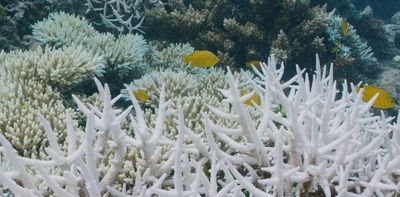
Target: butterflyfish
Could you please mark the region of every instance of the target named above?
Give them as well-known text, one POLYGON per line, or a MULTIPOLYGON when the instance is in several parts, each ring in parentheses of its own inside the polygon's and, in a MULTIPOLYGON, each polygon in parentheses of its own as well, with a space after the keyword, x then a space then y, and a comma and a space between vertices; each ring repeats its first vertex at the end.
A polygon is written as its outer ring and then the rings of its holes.
POLYGON ((200 67, 207 67, 205 68, 211 67, 218 63, 219 62, 219 58, 213 53, 210 51, 206 50, 203 50, 199 51, 195 51, 190 54, 183 57, 184 64, 185 63, 189 63, 193 66, 200 67))
POLYGON ((348 34, 349 26, 347 20, 344 18, 342 18, 341 21, 341 28, 343 36, 346 36, 348 34))
POLYGON ((261 69, 261 61, 257 60, 252 60, 247 62, 246 61, 246 66, 250 67, 251 69, 254 65, 254 67, 259 70, 261 69))
MULTIPOLYGON (((364 91, 362 98, 362 99, 364 102, 368 102, 374 96, 378 93, 379 93, 378 97, 375 101, 373 105, 373 107, 381 109, 389 109, 394 107, 395 103, 395 102, 388 92, 386 90, 373 86, 368 85, 364 85, 363 87, 364 91)), ((359 86, 356 86, 356 91, 359 92, 360 88, 359 86)))
POLYGON ((142 89, 136 89, 138 90, 134 90, 133 93, 133 94, 137 100, 142 102, 147 101, 149 97, 146 90, 142 89))
MULTIPOLYGON (((260 105, 261 104, 261 100, 259 96, 258 96, 255 92, 252 96, 245 101, 244 100, 244 104, 248 105, 249 106, 254 107, 253 101, 256 105, 260 105)), ((241 97, 242 96, 246 94, 248 93, 247 92, 243 93, 242 93, 241 97)))

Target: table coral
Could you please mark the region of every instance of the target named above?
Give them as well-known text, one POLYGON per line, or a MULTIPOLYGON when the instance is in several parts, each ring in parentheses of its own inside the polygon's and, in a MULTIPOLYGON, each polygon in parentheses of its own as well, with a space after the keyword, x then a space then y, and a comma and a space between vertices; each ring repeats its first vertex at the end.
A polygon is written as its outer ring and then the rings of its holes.
POLYGON ((148 50, 148 46, 142 35, 134 34, 130 34, 122 35, 117 38, 113 35, 109 33, 103 33, 97 32, 87 20, 81 17, 60 12, 61 13, 52 13, 48 18, 33 25, 33 36, 40 44, 53 46, 57 47, 61 46, 82 47, 87 50, 102 56, 105 58, 106 64, 105 70, 106 70, 105 77, 114 78, 110 75, 117 74, 122 77, 127 75, 131 75, 135 72, 137 68, 142 69, 145 65, 143 61, 144 56, 148 50))

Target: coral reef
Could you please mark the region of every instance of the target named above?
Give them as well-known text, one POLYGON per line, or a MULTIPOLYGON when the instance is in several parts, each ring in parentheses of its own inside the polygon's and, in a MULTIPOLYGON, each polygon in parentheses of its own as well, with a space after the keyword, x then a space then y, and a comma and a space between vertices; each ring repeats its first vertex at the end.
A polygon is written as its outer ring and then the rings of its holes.
POLYGON ((400 92, 398 80, 400 73, 399 64, 400 28, 399 16, 393 15, 391 24, 385 24, 386 18, 375 18, 376 4, 361 10, 353 5, 356 0, 347 0, 342 2, 298 0, 273 1, 269 0, 228 1, 224 0, 187 1, 171 0, 148 0, 24 1, 0 3, 0 25, 9 40, 0 38, 3 48, 10 49, 29 46, 31 50, 0 51, 0 135, 0 195, 23 196, 208 196, 400 196, 400 115, 394 110, 388 112, 370 110, 376 96, 366 103, 362 101, 364 89, 359 90, 345 80, 338 82, 334 80, 333 71, 339 79, 373 81, 373 74, 379 75, 374 84, 385 86, 393 94, 400 92), (202 49, 213 51, 220 60, 216 68, 199 68, 183 62, 183 56, 202 49), (315 67, 308 66, 315 53, 320 53, 324 63, 333 60, 335 67, 321 67, 318 55, 315 67), (373 50, 378 52, 376 57, 393 61, 394 65, 387 65, 381 74, 373 50), (257 62, 257 67, 243 69, 249 61, 257 62), (45 17, 50 12, 50 16, 31 26, 32 21, 45 17), (299 65, 285 67, 282 60, 291 66, 296 60, 299 65), (339 10, 328 11, 332 5, 337 5, 339 10), (60 8, 74 14, 53 11, 60 8), (135 97, 138 90, 147 96, 135 97), (368 24, 371 29, 361 28, 362 23, 368 24), (373 39, 371 47, 364 38, 373 39), (385 114, 397 114, 397 120, 385 114), (381 49, 385 45, 389 46, 387 51, 381 49), (26 35, 31 28, 34 34, 26 35), (325 6, 317 2, 329 2, 325 6))
MULTIPOLYGON (((172 110, 178 110, 178 106, 182 106, 182 110, 186 114, 184 119, 187 124, 187 128, 196 133, 201 133, 203 130, 203 123, 198 121, 203 113, 209 113, 209 107, 223 107, 229 110, 229 105, 225 105, 221 102, 223 99, 223 95, 217 90, 223 89, 228 87, 228 82, 224 72, 220 69, 211 69, 196 73, 197 74, 190 74, 185 71, 179 71, 177 72, 167 68, 167 70, 155 71, 148 73, 141 78, 133 81, 133 82, 127 86, 131 89, 141 89, 146 90, 149 96, 148 100, 144 101, 143 105, 149 107, 144 110, 145 112, 146 121, 150 124, 155 122, 154 116, 153 112, 157 109, 159 102, 159 98, 161 91, 159 87, 164 87, 165 94, 165 98, 169 101, 168 108, 172 110)), ((253 78, 254 76, 249 72, 242 71, 235 74, 239 81, 241 93, 250 92, 254 89, 246 82, 247 78, 253 78)), ((177 133, 177 126, 173 116, 165 119, 165 132, 175 136, 177 133)), ((217 119, 214 120, 224 125, 228 125, 233 126, 234 124, 229 121, 220 121, 217 119)), ((251 117, 254 118, 258 116, 258 115, 254 109, 251 117)), ((127 94, 125 90, 123 94, 127 94)))
MULTIPOLYGON (((233 67, 244 67, 248 61, 255 60, 265 61, 269 54, 275 54, 280 61, 284 61, 293 66, 295 59, 303 67, 307 67, 306 63, 314 58, 308 54, 320 53, 324 61, 331 61, 336 59, 335 64, 344 73, 350 63, 348 56, 339 55, 331 50, 339 40, 333 39, 331 33, 334 27, 336 32, 340 30, 335 21, 334 12, 328 12, 326 6, 321 6, 309 1, 280 1, 276 2, 250 1, 237 1, 193 1, 189 2, 175 1, 168 1, 145 10, 146 19, 142 24, 148 28, 146 34, 150 40, 174 42, 189 42, 196 50, 206 49, 216 52, 220 57, 220 65, 233 67), (249 13, 253 13, 250 17, 249 13)), ((376 68, 376 63, 371 56, 371 50, 354 30, 350 43, 346 45, 352 53, 351 65, 357 67, 351 72, 361 75, 366 71, 376 68)), ((342 74, 336 77, 347 77, 342 74)))
POLYGON ((61 13, 51 13, 48 19, 38 22, 33 27, 33 37, 42 44, 58 47, 63 46, 74 46, 76 47, 80 45, 86 49, 98 54, 104 56, 107 64, 106 70, 110 72, 118 71, 118 75, 124 75, 129 73, 135 67, 140 67, 144 65, 143 58, 148 49, 147 44, 143 37, 137 34, 128 34, 122 35, 117 38, 108 33, 103 34, 98 32, 89 24, 87 20, 81 17, 60 12, 61 13))
POLYGON ((395 12, 399 6, 395 3, 390 1, 377 3, 377 2, 366 0, 347 0, 343 1, 321 0, 315 0, 310 4, 317 5, 324 4, 326 3, 329 9, 335 9, 338 14, 348 20, 357 30, 357 34, 366 40, 371 47, 379 61, 382 61, 390 59, 397 54, 398 48, 395 47, 390 37, 391 30, 387 28, 387 23, 390 23, 390 18, 395 12))
POLYGON ((32 29, 32 24, 42 19, 52 12, 62 10, 66 12, 84 15, 85 11, 84 1, 76 0, 61 1, 47 0, 22 0, 18 1, 10 0, 2 0, 0 3, 0 48, 7 51, 15 49, 26 49, 31 48, 34 42, 31 35, 32 29))
MULTIPOLYGON (((348 196, 352 195, 369 196, 375 195, 388 196, 398 195, 399 151, 400 116, 394 124, 389 122, 393 119, 382 116, 374 116, 369 110, 375 99, 363 104, 361 100, 363 90, 357 93, 353 85, 349 91, 347 83, 342 84, 343 90, 338 94, 332 72, 332 68, 320 67, 318 58, 313 81, 297 67, 297 74, 287 81, 282 81, 284 67, 277 67, 276 58, 272 57, 262 67, 262 72, 256 72, 258 79, 248 78, 246 82, 252 85, 261 95, 261 106, 254 108, 262 115, 252 120, 248 107, 242 102, 252 96, 254 92, 241 96, 238 80, 234 76, 229 69, 226 75, 229 87, 220 91, 224 98, 223 103, 230 104, 230 108, 210 107, 210 113, 202 113, 201 120, 204 125, 202 134, 196 134, 188 128, 183 108, 179 103, 175 111, 171 111, 165 98, 166 94, 165 87, 160 87, 159 107, 153 112, 156 117, 153 123, 146 122, 145 113, 134 96, 130 94, 132 105, 124 110, 113 107, 115 103, 120 97, 112 98, 108 87, 95 80, 103 107, 99 108, 92 105, 86 105, 74 96, 75 102, 87 118, 84 136, 76 136, 76 129, 72 123, 72 117, 67 113, 67 150, 63 152, 57 141, 57 137, 44 118, 40 118, 50 142, 44 153, 49 154, 50 160, 40 160, 25 158, 17 155, 8 141, 0 134, 1 151, 12 165, 11 169, 0 169, 0 180, 14 195, 31 196, 47 195, 38 189, 37 182, 45 183, 54 195, 65 196, 98 196, 102 195, 125 196, 129 195, 138 196, 184 196, 188 195, 223 196, 251 195, 258 196, 286 196, 307 194, 320 194, 326 196, 348 196), (177 135, 171 136, 164 129, 166 117, 173 116, 176 123, 177 135), (114 183, 121 172, 127 172, 127 182, 120 188, 114 183), (213 115, 221 119, 236 122, 231 128, 213 121, 213 115), (101 155, 112 150, 108 163, 99 162, 101 155), (122 123, 129 115, 132 122, 127 131, 123 128, 122 123), (55 176, 50 169, 63 169, 63 173, 55 176), (131 149, 130 160, 125 157, 128 149, 131 149), (27 171, 26 167, 32 167, 34 174, 27 171), (280 106, 278 111, 270 109, 280 106), (76 143, 79 138, 82 143, 76 143), (101 173, 101 169, 107 170, 101 173)), ((134 89, 128 88, 127 93, 134 89)))
POLYGON ((127 34, 121 35, 117 38, 113 35, 109 33, 103 33, 97 32, 87 20, 81 17, 60 12, 50 14, 50 17, 33 25, 33 37, 42 45, 47 45, 57 47, 67 46, 74 47, 81 47, 95 54, 103 56, 106 64, 104 76, 100 79, 109 83, 114 88, 122 88, 122 84, 129 82, 125 80, 140 77, 145 70, 146 64, 144 61, 144 57, 148 50, 148 45, 145 39, 140 34, 127 34))
POLYGON ((31 24, 45 16, 46 16, 49 7, 51 3, 47 1, 37 0, 26 0, 18 1, 8 0, 4 0, 0 2, 0 36, 0 48, 4 50, 9 50, 21 48, 28 48, 32 42, 29 36, 31 33, 31 24))
POLYGON ((371 76, 379 70, 377 67, 377 61, 373 54, 372 50, 367 43, 362 41, 360 37, 356 33, 356 31, 351 24, 348 25, 348 33, 344 34, 341 27, 344 19, 338 16, 333 16, 330 21, 326 30, 329 39, 333 45, 331 45, 331 50, 335 58, 334 62, 337 65, 346 67, 346 69, 340 69, 341 75, 345 75, 345 78, 355 78, 360 80, 367 75, 371 76), (361 75, 361 77, 356 75, 361 75))
MULTIPOLYGON (((150 39, 163 40, 167 40, 170 42, 188 42, 197 49, 206 49, 217 52, 219 51, 221 56, 228 56, 233 58, 234 62, 225 62, 221 59, 221 65, 244 66, 246 61, 256 59, 265 60, 268 55, 268 51, 263 51, 271 46, 272 41, 281 29, 287 34, 290 34, 290 43, 295 42, 292 36, 296 33, 301 34, 309 34, 299 29, 302 25, 298 25, 301 20, 305 22, 308 18, 306 10, 309 9, 306 2, 298 1, 291 3, 282 2, 276 3, 261 3, 254 1, 231 2, 221 1, 214 2, 208 1, 194 1, 189 4, 173 1, 168 1, 162 5, 158 5, 151 9, 145 10, 146 19, 144 25, 148 24, 149 28, 148 35, 150 39), (296 21, 291 20, 289 24, 297 24, 293 29, 287 29, 292 26, 288 24, 283 25, 289 18, 296 19, 296 21), (253 17, 247 17, 247 13, 254 13, 253 17), (174 36, 177 32, 181 36, 179 38, 174 36)), ((317 34, 322 32, 314 32, 317 34)))
POLYGON ((7 139, 11 141, 15 149, 23 156, 35 158, 42 158, 44 150, 48 142, 44 131, 37 118, 37 114, 40 113, 47 118, 55 133, 58 137, 59 143, 63 144, 65 137, 65 132, 66 126, 64 120, 66 107, 63 105, 61 92, 70 88, 82 81, 96 76, 101 76, 104 68, 104 63, 103 58, 81 48, 68 48, 56 49, 47 47, 43 48, 39 47, 37 49, 29 51, 14 51, 7 53, 4 52, 0 53, 0 81, 1 99, 4 101, 0 103, 0 125, 1 131, 7 139))
POLYGON ((162 43, 150 42, 150 48, 149 53, 146 62, 151 66, 150 69, 164 68, 171 69, 175 71, 185 70, 186 71, 192 72, 197 68, 184 63, 182 57, 193 52, 194 48, 190 44, 186 43, 184 44, 180 43, 176 44, 172 43, 165 47, 162 43))
POLYGON ((108 29, 122 33, 131 33, 134 31, 145 33, 141 29, 141 27, 144 17, 142 13, 146 6, 161 2, 158 0, 133 1, 107 0, 87 0, 86 3, 87 9, 86 14, 90 19, 93 14, 93 19, 91 20, 97 21, 97 25, 102 25, 108 29))

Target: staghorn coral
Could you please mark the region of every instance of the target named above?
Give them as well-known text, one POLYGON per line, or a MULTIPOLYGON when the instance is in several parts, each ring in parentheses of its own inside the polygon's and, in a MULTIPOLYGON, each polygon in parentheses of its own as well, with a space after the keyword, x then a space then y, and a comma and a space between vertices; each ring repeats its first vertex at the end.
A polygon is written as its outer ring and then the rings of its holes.
POLYGON ((165 100, 165 88, 161 87, 159 105, 155 113, 157 117, 155 122, 147 124, 143 110, 132 94, 129 94, 133 105, 124 110, 115 108, 114 105, 118 98, 112 98, 108 87, 95 80, 103 107, 87 106, 74 96, 75 102, 87 118, 84 136, 76 136, 71 117, 67 115, 68 129, 68 152, 61 152, 55 136, 43 118, 40 122, 50 131, 46 133, 51 141, 45 153, 50 155, 50 159, 45 161, 19 157, 14 151, 10 143, 0 134, 1 151, 12 165, 12 170, 0 169, 0 184, 7 186, 14 195, 29 196, 49 195, 44 191, 38 189, 37 180, 46 185, 56 196, 98 196, 102 195, 125 196, 130 195, 183 196, 187 195, 226 196, 248 195, 261 196, 323 195, 328 196, 371 196, 375 195, 388 196, 398 195, 399 149, 400 116, 394 123, 389 122, 393 119, 382 116, 374 116, 369 110, 374 102, 362 103, 362 90, 358 94, 353 87, 347 90, 348 85, 344 83, 340 96, 337 96, 336 83, 333 78, 332 69, 321 68, 318 59, 314 76, 305 75, 297 66, 297 74, 287 81, 282 81, 284 66, 278 68, 276 60, 273 56, 266 64, 262 64, 263 72, 256 72, 259 78, 255 80, 248 78, 247 82, 261 93, 262 103, 256 110, 262 115, 255 119, 250 118, 251 109, 241 103, 253 93, 241 96, 238 81, 229 70, 226 75, 228 83, 227 89, 221 90, 225 103, 232 105, 227 112, 221 106, 210 107, 210 113, 203 113, 201 120, 205 126, 202 134, 196 134, 186 127, 184 110, 178 104, 176 113, 167 108, 169 101, 165 100), (178 133, 173 139, 164 130, 165 119, 174 115, 178 133), (130 113, 133 107, 134 111, 130 116, 132 134, 121 128, 122 123, 130 113), (216 122, 211 118, 212 114, 221 119, 236 122, 232 127, 227 127, 216 122), (111 150, 115 153, 109 163, 101 163, 99 156, 111 150), (120 188, 116 181, 121 172, 128 172, 127 183, 120 188), (56 177, 48 168, 61 168, 65 171, 56 177), (126 149, 136 150, 130 156, 135 160, 126 160, 126 149), (37 173, 31 177, 25 167, 30 167, 37 173), (272 106, 282 105, 281 110, 273 112, 272 106), (83 142, 80 144, 75 143, 78 138, 83 142), (107 165, 105 173, 100 171, 107 165), (16 172, 20 176, 12 176, 16 172))
POLYGON ((154 0, 136 1, 130 0, 126 1, 118 0, 87 0, 86 3, 87 8, 86 15, 93 20, 98 22, 96 24, 105 26, 109 30, 117 31, 118 33, 122 33, 126 32, 130 33, 136 31, 144 33, 141 29, 141 26, 144 19, 142 12, 147 6, 155 4, 162 3, 158 0, 154 0))

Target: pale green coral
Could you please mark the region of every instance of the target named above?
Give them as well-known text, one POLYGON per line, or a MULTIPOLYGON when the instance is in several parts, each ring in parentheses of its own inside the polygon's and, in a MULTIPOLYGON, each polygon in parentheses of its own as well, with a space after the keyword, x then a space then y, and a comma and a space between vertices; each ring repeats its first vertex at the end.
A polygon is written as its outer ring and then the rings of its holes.
POLYGON ((51 13, 47 19, 38 22, 33 25, 33 37, 41 43, 46 44, 57 46, 61 46, 66 44, 77 43, 79 44, 84 38, 93 36, 99 33, 82 17, 68 14, 63 12, 57 13, 51 13))
MULTIPOLYGON (((377 65, 376 59, 373 55, 373 51, 366 42, 361 39, 352 25, 348 23, 348 33, 344 35, 341 24, 343 19, 340 16, 334 15, 329 22, 328 27, 326 30, 327 36, 328 34, 328 39, 335 48, 333 48, 333 52, 337 59, 341 59, 346 62, 348 62, 343 65, 347 65, 352 64, 354 60, 359 64, 366 66, 377 65)), ((342 65, 344 64, 340 64, 338 65, 342 65)))
POLYGON ((55 46, 68 46, 77 47, 81 46, 86 49, 94 52, 104 57, 107 65, 106 70, 117 73, 121 76, 125 76, 131 73, 134 68, 145 66, 144 61, 144 56, 148 50, 148 46, 142 35, 136 34, 128 34, 122 35, 117 38, 113 35, 109 33, 99 33, 83 18, 61 12, 51 14, 49 18, 37 23, 33 27, 33 35, 34 39, 38 40, 41 44, 55 46))

